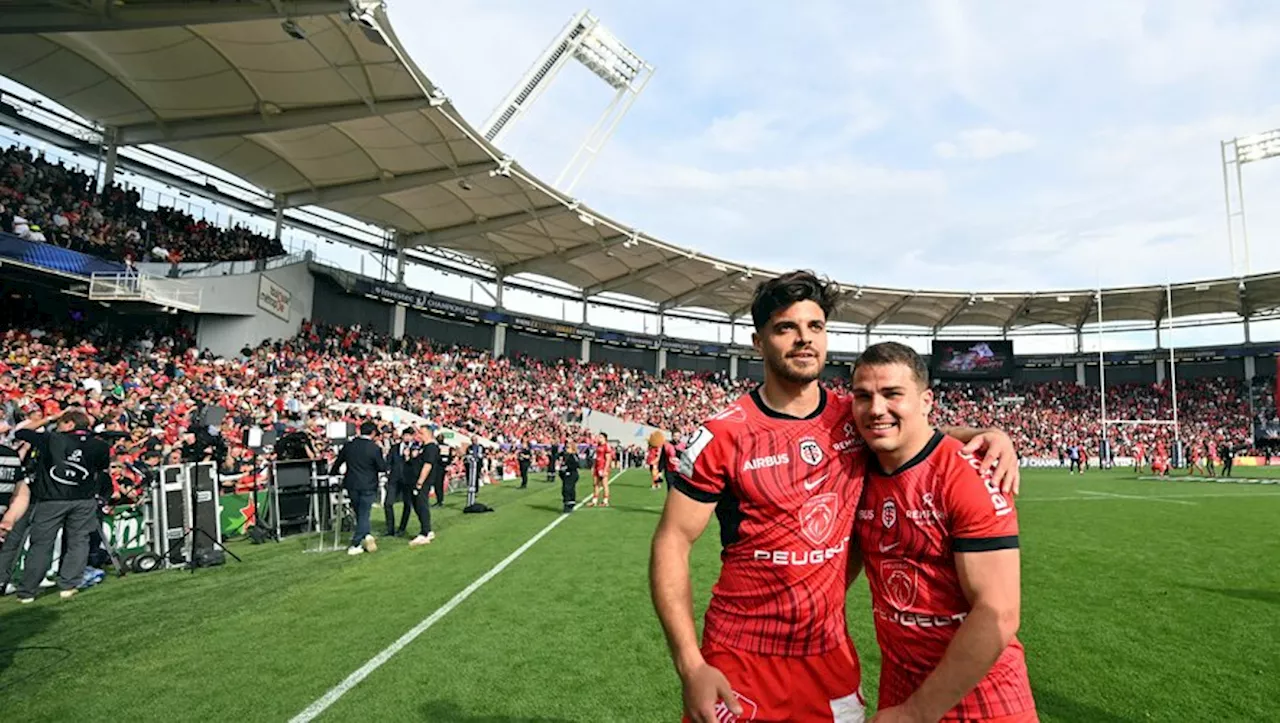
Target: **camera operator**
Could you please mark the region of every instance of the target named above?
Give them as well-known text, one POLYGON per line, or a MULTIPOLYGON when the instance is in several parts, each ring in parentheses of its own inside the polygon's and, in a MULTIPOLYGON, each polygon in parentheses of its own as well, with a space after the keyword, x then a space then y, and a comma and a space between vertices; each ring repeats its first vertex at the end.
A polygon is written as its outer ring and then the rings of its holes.
POLYGON ((199 427, 194 433, 188 433, 187 442, 182 451, 183 461, 188 463, 207 462, 212 462, 221 467, 226 457, 228 449, 225 441, 222 437, 220 428, 213 426, 199 427))
POLYGON ((30 490, 30 501, 34 504, 29 523, 31 543, 17 595, 20 603, 33 602, 39 585, 50 565, 56 535, 62 530, 66 550, 59 567, 58 587, 63 600, 74 596, 82 578, 88 555, 90 537, 98 525, 98 504, 96 499, 106 478, 110 454, 108 444, 90 434, 91 417, 82 410, 73 408, 44 423, 56 427, 54 432, 39 432, 32 429, 39 423, 32 420, 19 425, 14 438, 29 444, 37 456, 34 480, 30 490))
POLYGON ((311 437, 307 431, 295 429, 286 433, 279 438, 275 446, 277 459, 284 461, 309 459, 313 460, 319 458, 311 437))

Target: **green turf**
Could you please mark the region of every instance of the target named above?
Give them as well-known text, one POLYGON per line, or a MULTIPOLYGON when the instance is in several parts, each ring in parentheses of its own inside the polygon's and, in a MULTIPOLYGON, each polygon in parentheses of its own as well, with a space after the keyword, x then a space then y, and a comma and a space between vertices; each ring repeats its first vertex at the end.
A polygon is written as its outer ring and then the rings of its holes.
MULTIPOLYGON (((482 499, 498 509, 491 515, 461 516, 456 504, 436 517, 439 539, 428 548, 408 549, 405 541, 382 539, 374 555, 303 554, 312 538, 255 546, 233 543, 246 562, 192 573, 176 571, 112 579, 66 603, 50 595, 21 608, 11 596, 0 601, 0 695, 7 720, 289 720, 558 517, 558 486, 535 480, 529 490, 485 488, 482 499)), ((1020 507, 1024 572, 1023 640, 1043 721, 1252 721, 1280 719, 1280 564, 1280 485, 1140 480, 1121 472, 1072 476, 1056 471, 1026 471, 1020 507)), ((633 471, 614 483, 614 509, 580 509, 330 708, 321 720, 416 720, 501 723, 568 721, 670 721, 679 717, 679 689, 647 597, 647 546, 664 493, 648 491, 644 473, 633 471)), ((874 701, 878 665, 865 582, 858 581, 849 596, 851 630, 864 664, 866 693, 874 701)), ((694 552, 695 606, 704 609, 718 568, 715 523, 694 552)), ((1276 477, 1270 470, 1237 469, 1237 476, 1276 477)), ((381 530, 381 510, 374 509, 375 530, 381 530)))

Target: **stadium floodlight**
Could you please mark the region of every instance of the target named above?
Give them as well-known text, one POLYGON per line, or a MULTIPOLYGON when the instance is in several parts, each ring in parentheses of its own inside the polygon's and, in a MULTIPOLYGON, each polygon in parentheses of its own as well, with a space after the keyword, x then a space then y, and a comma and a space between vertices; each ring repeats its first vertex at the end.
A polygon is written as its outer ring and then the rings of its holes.
POLYGON ((514 122, 542 93, 562 68, 571 60, 576 60, 616 91, 610 103, 554 183, 555 187, 566 193, 570 192, 588 168, 647 84, 654 71, 653 67, 627 46, 587 10, 582 10, 570 20, 491 115, 482 128, 485 138, 495 144, 514 122))
POLYGON ((1243 190, 1242 165, 1280 156, 1280 128, 1264 132, 1220 142, 1224 183, 1224 196, 1226 207, 1227 236, 1232 274, 1240 277, 1247 276, 1250 272, 1249 246, 1243 190), (1243 262, 1240 268, 1237 264, 1237 257, 1243 262), (1230 169, 1234 165, 1234 174, 1230 169))
POLYGON ((1280 156, 1280 128, 1267 132, 1235 140, 1240 164, 1263 160, 1274 157, 1280 156))

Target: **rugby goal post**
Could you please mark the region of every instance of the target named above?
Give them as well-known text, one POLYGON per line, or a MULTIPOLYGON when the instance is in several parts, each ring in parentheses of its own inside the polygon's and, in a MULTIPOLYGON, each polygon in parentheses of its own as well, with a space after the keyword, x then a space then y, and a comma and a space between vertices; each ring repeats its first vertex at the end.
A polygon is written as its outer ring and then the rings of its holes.
MULTIPOLYGON (((1098 318, 1099 406, 1099 420, 1101 431, 1101 443, 1107 446, 1113 459, 1117 457, 1115 444, 1108 428, 1140 427, 1145 426, 1171 428, 1170 463, 1173 468, 1180 468, 1185 463, 1179 421, 1176 358, 1176 348, 1173 341, 1173 312, 1171 284, 1165 283, 1166 332, 1165 337, 1169 352, 1168 379, 1170 391, 1172 419, 1112 419, 1107 416, 1106 362, 1103 340, 1105 333, 1103 310, 1103 292, 1100 286, 1095 295, 1098 318)), ((1125 439, 1126 444, 1135 444, 1131 439, 1125 439)))

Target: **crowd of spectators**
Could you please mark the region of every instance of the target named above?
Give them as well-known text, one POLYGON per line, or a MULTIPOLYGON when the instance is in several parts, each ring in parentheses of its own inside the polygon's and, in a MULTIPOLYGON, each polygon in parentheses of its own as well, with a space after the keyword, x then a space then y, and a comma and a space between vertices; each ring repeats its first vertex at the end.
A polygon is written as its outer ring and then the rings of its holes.
MULTIPOLYGON (((360 422, 364 415, 346 404, 391 406, 416 414, 438 426, 485 439, 499 460, 514 455, 514 446, 533 443, 540 451, 555 443, 590 445, 591 437, 579 424, 581 409, 591 408, 686 435, 703 419, 754 385, 719 374, 668 371, 660 377, 610 364, 587 364, 571 359, 549 362, 521 356, 495 359, 487 351, 434 344, 425 339, 396 339, 364 330, 307 322, 296 337, 245 349, 234 358, 217 358, 196 348, 189 333, 176 321, 172 328, 116 329, 75 325, 21 328, 12 324, 0 336, 0 397, 5 425, 32 415, 54 415, 68 405, 82 405, 101 422, 116 451, 112 471, 120 498, 127 502, 148 467, 183 461, 217 461, 227 488, 249 489, 258 479, 264 456, 242 444, 244 429, 255 425, 280 434, 301 433, 319 458, 333 454, 324 432, 332 421, 360 422), (220 418, 206 416, 209 409, 226 411, 220 418)), ((1009 431, 1023 456, 1053 458, 1068 446, 1083 445, 1096 458, 1100 437, 1097 388, 1048 383, 1021 386, 964 384, 939 386, 935 423, 1001 427, 1009 431)), ((1183 440, 1198 445, 1225 443, 1246 448, 1251 439, 1249 387, 1241 380, 1199 379, 1180 382, 1179 409, 1183 440)), ((1170 419, 1172 414, 1169 390, 1161 385, 1108 386, 1108 417, 1116 419, 1170 419)), ((1171 441, 1171 426, 1116 426, 1110 431, 1116 456, 1128 455, 1137 442, 1171 441)))
MULTIPOLYGON (((1081 445, 1095 458, 1101 453, 1100 388, 1064 382, 1017 385, 940 385, 936 391, 939 401, 936 423, 999 427, 1009 431, 1020 454, 1030 457, 1056 458, 1069 446, 1081 445)), ((1250 387, 1241 379, 1202 378, 1181 381, 1178 386, 1178 432, 1185 446, 1216 450, 1223 444, 1246 451, 1253 445, 1250 387)), ((1171 449, 1175 438, 1173 425, 1149 423, 1153 420, 1173 420, 1173 400, 1168 382, 1160 384, 1108 384, 1106 401, 1107 419, 1133 423, 1109 424, 1107 432, 1115 456, 1130 456, 1139 442, 1151 449, 1161 441, 1171 449)), ((1271 395, 1254 393, 1252 397, 1255 406, 1271 395)))
POLYGON ((101 195, 96 194, 92 175, 59 161, 52 161, 26 147, 13 146, 0 150, 0 232, 13 234, 26 240, 51 244, 107 259, 125 262, 159 262, 164 263, 233 261, 268 258, 285 253, 279 241, 260 234, 241 224, 223 228, 176 208, 144 209, 138 190, 117 185, 108 186, 101 195))

